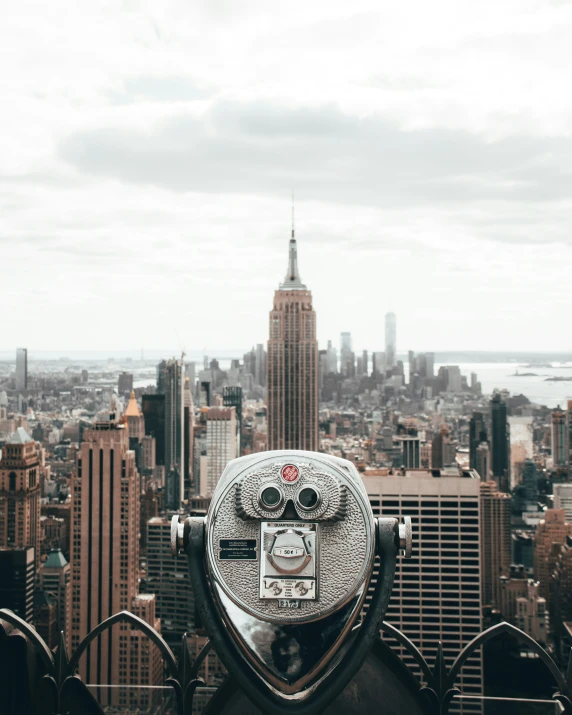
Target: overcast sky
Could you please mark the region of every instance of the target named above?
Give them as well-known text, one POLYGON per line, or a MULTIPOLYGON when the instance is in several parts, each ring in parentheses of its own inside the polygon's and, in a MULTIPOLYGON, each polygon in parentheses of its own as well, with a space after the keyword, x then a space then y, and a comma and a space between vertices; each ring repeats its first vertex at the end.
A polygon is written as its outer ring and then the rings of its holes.
POLYGON ((571 350, 572 166, 572 3, 565 0, 367 0, 253 0, 78 2, 17 0, 0 10, 0 283, 2 294, 1 349, 26 346, 31 350, 173 349, 183 344, 188 351, 246 348, 266 340, 273 293, 286 272, 292 188, 296 195, 296 227, 301 277, 313 292, 321 344, 350 330, 357 349, 383 349, 383 313, 394 310, 398 320, 398 349, 571 350))

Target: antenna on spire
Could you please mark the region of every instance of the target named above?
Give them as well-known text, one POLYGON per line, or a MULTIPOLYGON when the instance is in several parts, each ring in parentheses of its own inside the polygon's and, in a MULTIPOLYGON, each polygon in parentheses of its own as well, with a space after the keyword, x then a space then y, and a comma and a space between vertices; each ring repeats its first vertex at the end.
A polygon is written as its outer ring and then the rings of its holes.
POLYGON ((294 192, 292 189, 292 225, 291 238, 294 239, 295 237, 294 217, 294 192))

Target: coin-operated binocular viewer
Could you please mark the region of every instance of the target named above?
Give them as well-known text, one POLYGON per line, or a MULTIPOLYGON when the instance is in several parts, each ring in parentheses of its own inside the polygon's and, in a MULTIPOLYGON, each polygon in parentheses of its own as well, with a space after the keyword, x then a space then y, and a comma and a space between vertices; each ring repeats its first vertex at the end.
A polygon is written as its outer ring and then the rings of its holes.
POLYGON ((361 478, 354 465, 345 460, 318 453, 299 451, 278 451, 261 453, 233 460, 227 466, 217 486, 206 518, 173 516, 171 535, 174 556, 183 551, 187 554, 191 581, 202 622, 213 642, 217 654, 251 700, 265 713, 321 713, 359 670, 377 634, 390 599, 398 553, 411 556, 411 519, 374 518, 361 478), (379 556, 379 572, 375 584, 371 580, 375 559, 379 556), (369 587, 371 594, 366 615, 359 621, 369 587))

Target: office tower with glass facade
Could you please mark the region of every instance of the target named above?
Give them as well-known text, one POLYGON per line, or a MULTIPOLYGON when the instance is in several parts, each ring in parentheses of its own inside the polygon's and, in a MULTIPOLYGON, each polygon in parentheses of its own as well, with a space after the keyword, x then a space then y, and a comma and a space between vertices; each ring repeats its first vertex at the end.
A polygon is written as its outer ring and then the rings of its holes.
POLYGON ((184 408, 184 496, 184 500, 188 499, 192 489, 193 442, 194 424, 195 417, 194 410, 194 405, 191 387, 191 382, 188 376, 185 379, 183 400, 184 408))
POLYGON ((402 447, 402 466, 408 469, 418 469, 420 466, 420 437, 410 436, 399 437, 402 447))
MULTIPOLYGON (((526 459, 524 463, 522 471, 522 484, 524 488, 524 493, 525 499, 528 504, 533 504, 537 503, 539 494, 538 485, 538 481, 536 464, 530 459, 526 459)), ((556 503, 556 488, 562 485, 554 485, 555 502, 554 505, 557 508, 565 508, 556 503)), ((572 518, 568 520, 572 522, 572 518)))
POLYGON ((184 378, 184 365, 182 361, 173 359, 166 362, 165 369, 165 467, 166 489, 166 506, 171 509, 178 510, 184 497, 184 378))
POLYGON ((21 618, 31 624, 33 623, 34 607, 34 587, 36 574, 34 548, 30 547, 20 548, 7 548, 0 546, 0 608, 8 608, 21 618))
MULTIPOLYGON (((476 469, 477 448, 481 442, 487 442, 486 425, 484 415, 480 412, 474 412, 469 423, 469 465, 471 469, 476 469)), ((486 480, 486 476, 481 475, 482 478, 486 480)))
POLYGON ((558 407, 551 413, 551 442, 553 465, 556 469, 564 467, 568 464, 568 430, 566 418, 566 413, 558 407))
POLYGON ((19 348, 16 352, 16 361, 15 384, 16 390, 26 390, 28 387, 28 363, 27 348, 19 348))
POLYGON ((312 306, 312 294, 301 281, 298 270, 296 241, 293 230, 290 242, 288 270, 284 281, 275 293, 273 309, 270 313, 270 325, 267 355, 268 449, 297 449, 317 451, 319 447, 318 432, 318 347, 316 335, 316 316, 312 306))
POLYGON ((345 377, 353 377, 355 374, 355 355, 353 351, 351 333, 347 332, 342 332, 340 338, 340 373, 345 377))
POLYGON ((142 409, 144 420, 145 434, 155 438, 155 460, 157 465, 165 466, 165 394, 156 394, 154 395, 142 395, 142 409))
POLYGON ((396 315, 392 312, 388 312, 385 316, 385 363, 387 368, 392 368, 397 365, 396 350, 396 315))
POLYGON ((191 634, 195 632, 195 598, 188 574, 188 564, 185 558, 173 558, 170 545, 171 518, 155 516, 146 522, 147 560, 147 590, 155 595, 157 617, 161 619, 161 634, 170 646, 178 651, 181 645, 182 636, 187 632, 191 634))
POLYGON ((257 344, 256 348, 255 359, 254 374, 255 384, 265 387, 266 381, 266 352, 263 344, 257 344))
POLYGON ((133 374, 126 372, 121 372, 118 378, 118 393, 121 395, 128 395, 132 392, 133 388, 133 374))
POLYGON ((509 453, 509 433, 507 415, 507 408, 499 393, 495 393, 491 400, 491 438, 492 444, 491 465, 493 477, 501 490, 508 489, 509 453))

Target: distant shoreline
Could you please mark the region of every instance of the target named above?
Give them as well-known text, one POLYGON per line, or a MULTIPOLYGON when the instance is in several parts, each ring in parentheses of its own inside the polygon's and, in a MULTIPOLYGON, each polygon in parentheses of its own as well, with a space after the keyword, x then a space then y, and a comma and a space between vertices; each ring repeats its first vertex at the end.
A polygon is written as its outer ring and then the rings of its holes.
MULTIPOLYGON (((558 363, 559 367, 572 369, 572 352, 537 352, 517 351, 513 352, 503 351, 448 351, 414 350, 416 354, 423 352, 434 352, 434 364, 493 363, 513 363, 524 368, 542 368, 551 369, 556 366, 551 363, 558 363)), ((180 356, 181 348, 168 347, 161 349, 133 348, 129 349, 87 350, 68 349, 54 350, 35 350, 32 346, 28 346, 28 362, 51 361, 95 361, 115 359, 122 360, 130 359, 136 362, 165 359, 180 356)), ((205 350, 188 352, 186 356, 186 362, 202 362, 204 356, 225 360, 239 359, 252 348, 255 341, 246 348, 220 349, 206 347, 205 350)), ((0 351, 0 363, 15 363, 16 349, 0 351)), ((408 353, 400 352, 397 356, 398 360, 408 363, 408 353)), ((370 355, 377 349, 384 349, 374 345, 368 348, 370 355)), ((266 336, 261 342, 266 347, 266 336)), ((320 343, 319 348, 326 347, 320 343)))

